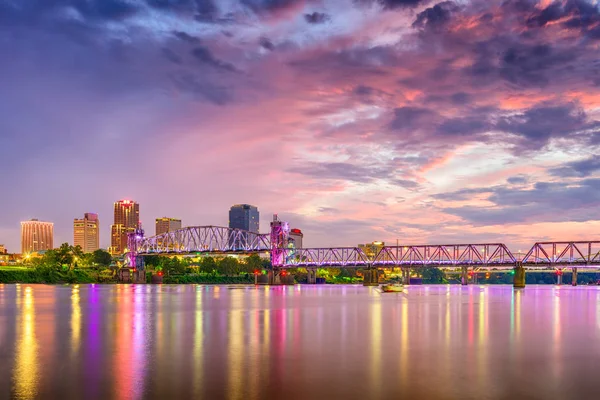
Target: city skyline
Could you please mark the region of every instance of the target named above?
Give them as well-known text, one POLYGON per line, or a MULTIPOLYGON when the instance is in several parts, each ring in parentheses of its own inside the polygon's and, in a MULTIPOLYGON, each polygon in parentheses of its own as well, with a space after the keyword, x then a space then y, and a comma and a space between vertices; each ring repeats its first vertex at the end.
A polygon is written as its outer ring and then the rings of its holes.
POLYGON ((227 225, 227 207, 240 201, 261 206, 261 231, 265 231, 273 212, 303 230, 306 246, 339 246, 376 241, 411 243, 503 242, 515 250, 537 240, 586 240, 600 230, 600 140, 600 100, 597 52, 600 35, 598 4, 590 2, 504 1, 433 2, 416 0, 241 2, 206 2, 210 7, 198 11, 188 2, 112 2, 105 8, 96 0, 87 9, 78 2, 23 2, 23 6, 0 0, 1 27, 8 38, 0 43, 2 54, 11 54, 11 63, 0 64, 0 129, 3 141, 0 168, 6 171, 0 221, 0 241, 12 252, 19 251, 19 222, 34 218, 55 222, 55 243, 70 242, 73 218, 92 210, 102 219, 101 247, 108 248, 111 206, 115 199, 129 197, 143 204, 141 219, 146 231, 159 215, 176 215, 190 225, 227 225), (57 187, 56 177, 87 184, 57 187))

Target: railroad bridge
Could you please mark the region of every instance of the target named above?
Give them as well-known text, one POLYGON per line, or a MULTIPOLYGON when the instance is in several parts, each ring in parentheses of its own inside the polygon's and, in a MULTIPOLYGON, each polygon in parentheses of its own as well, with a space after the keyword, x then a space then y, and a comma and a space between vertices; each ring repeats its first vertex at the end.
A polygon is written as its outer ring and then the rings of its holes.
POLYGON ((473 271, 486 270, 513 270, 515 287, 525 287, 525 270, 559 270, 559 280, 563 270, 572 270, 574 285, 577 281, 577 273, 580 268, 600 268, 600 241, 579 241, 537 242, 522 256, 517 257, 503 243, 483 243, 383 246, 372 254, 359 247, 295 248, 289 238, 289 225, 274 215, 269 234, 264 234, 217 226, 200 226, 188 227, 151 237, 145 237, 141 229, 129 235, 127 259, 130 267, 143 269, 142 255, 190 254, 201 253, 218 255, 263 253, 270 256, 272 268, 268 273, 270 284, 280 283, 280 275, 285 268, 307 268, 309 284, 316 282, 316 268, 362 268, 364 272, 364 285, 378 285, 378 268, 400 268, 405 282, 409 279, 410 269, 434 267, 460 270, 462 284, 468 284, 468 274, 473 271))

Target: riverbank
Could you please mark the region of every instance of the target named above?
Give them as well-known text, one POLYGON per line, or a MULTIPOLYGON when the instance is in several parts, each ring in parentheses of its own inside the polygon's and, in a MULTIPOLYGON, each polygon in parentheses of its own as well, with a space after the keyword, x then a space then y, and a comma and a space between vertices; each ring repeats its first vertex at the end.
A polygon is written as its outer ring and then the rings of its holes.
MULTIPOLYGON (((0 283, 10 284, 19 283, 61 284, 90 283, 99 283, 114 284, 119 283, 115 274, 109 270, 88 270, 78 269, 67 271, 61 271, 46 269, 9 268, 11 269, 0 269, 0 283)), ((192 274, 164 276, 163 283, 172 284, 250 284, 254 283, 254 276, 250 274, 245 274, 238 276, 227 276, 192 274)), ((147 283, 150 283, 151 274, 147 274, 147 283)))

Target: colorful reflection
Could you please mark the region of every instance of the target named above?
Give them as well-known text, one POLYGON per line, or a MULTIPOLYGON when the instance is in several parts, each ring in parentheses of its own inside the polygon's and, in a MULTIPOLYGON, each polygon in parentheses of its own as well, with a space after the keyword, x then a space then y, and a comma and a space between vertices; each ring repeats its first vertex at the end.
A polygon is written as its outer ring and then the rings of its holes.
POLYGON ((228 388, 227 390, 229 399, 235 400, 243 398, 244 376, 243 372, 244 344, 244 335, 245 337, 243 314, 243 293, 235 290, 231 297, 231 310, 229 311, 228 326, 228 388))
POLYGON ((71 300, 71 351, 73 360, 78 355, 80 346, 81 326, 81 315, 80 294, 79 285, 74 285, 72 289, 71 300))
POLYGON ((21 304, 20 314, 18 318, 17 331, 17 348, 15 364, 13 376, 15 396, 22 399, 31 399, 36 398, 38 389, 38 384, 40 376, 38 354, 38 343, 35 331, 35 308, 33 291, 31 287, 25 287, 23 300, 21 304))

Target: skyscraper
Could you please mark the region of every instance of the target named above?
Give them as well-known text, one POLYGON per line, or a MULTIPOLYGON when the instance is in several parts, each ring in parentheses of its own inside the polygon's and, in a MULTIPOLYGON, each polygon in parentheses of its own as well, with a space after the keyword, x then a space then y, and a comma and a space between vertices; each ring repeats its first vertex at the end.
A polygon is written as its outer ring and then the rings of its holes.
POLYGON ((120 200, 114 203, 114 222, 111 226, 111 243, 110 252, 115 255, 124 253, 127 246, 127 234, 132 233, 139 227, 139 204, 133 201, 127 200, 120 200))
POLYGON ((259 212, 257 207, 247 204, 238 204, 231 207, 229 213, 229 228, 240 229, 258 233, 259 231, 259 212))
POLYGON ((53 223, 40 221, 36 219, 31 219, 33 220, 21 222, 21 248, 22 254, 52 249, 53 247, 53 223))
POLYGON ((157 218, 155 222, 155 234, 158 235, 176 230, 181 229, 182 225, 181 220, 179 219, 163 217, 164 218, 157 218))
POLYGON ((84 253, 89 253, 99 249, 99 224, 98 215, 93 213, 85 213, 83 219, 74 219, 74 246, 80 246, 84 253))

